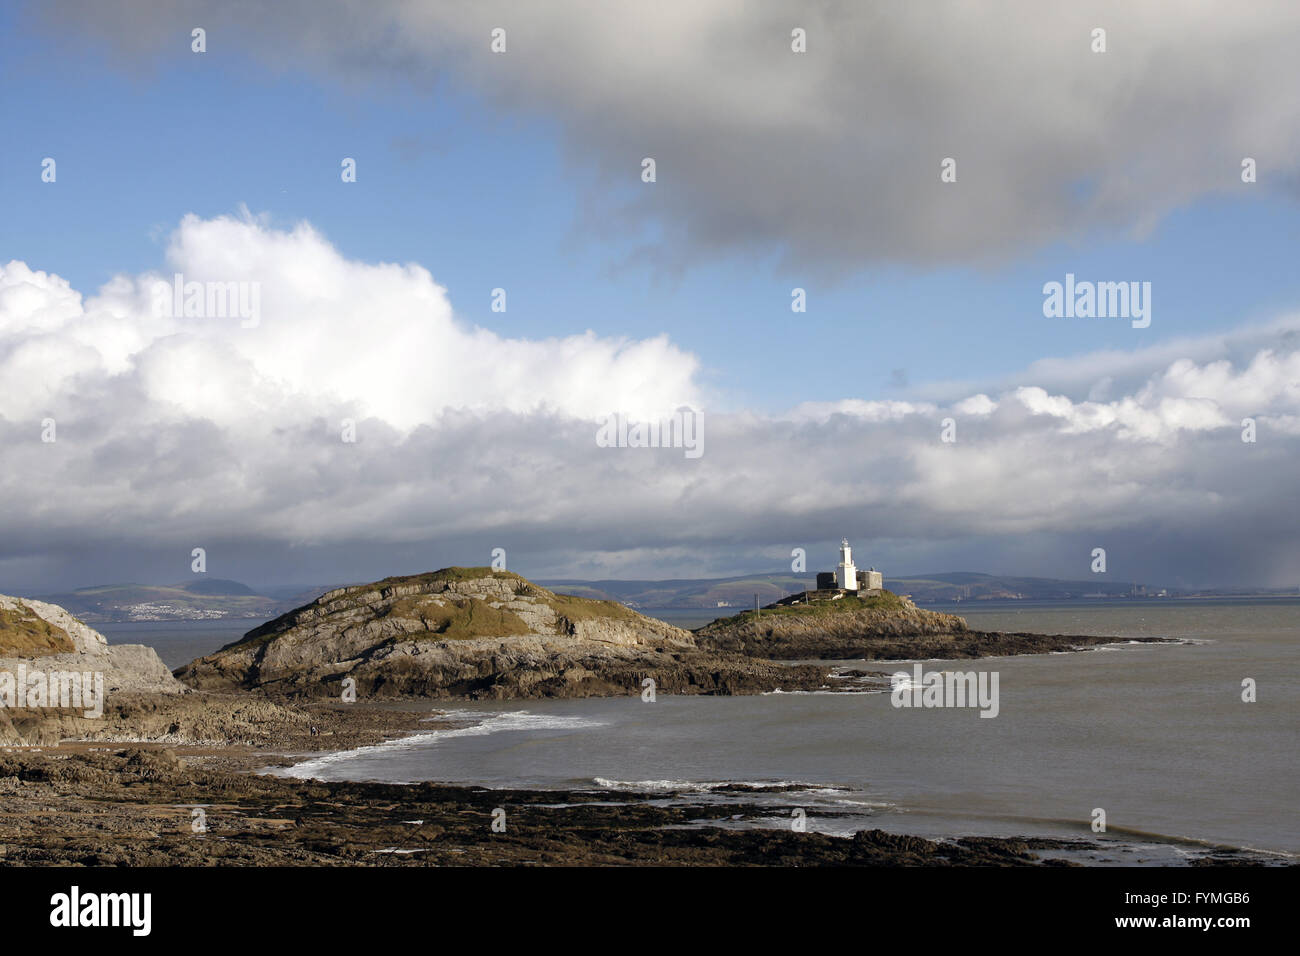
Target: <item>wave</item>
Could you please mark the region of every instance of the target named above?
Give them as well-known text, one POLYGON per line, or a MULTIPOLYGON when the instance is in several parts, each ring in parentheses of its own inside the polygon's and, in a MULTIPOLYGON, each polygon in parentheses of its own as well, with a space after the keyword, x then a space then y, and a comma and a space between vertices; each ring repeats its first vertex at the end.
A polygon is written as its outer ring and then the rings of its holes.
POLYGON ((492 714, 476 711, 447 711, 432 719, 442 723, 451 723, 462 720, 478 721, 465 726, 435 729, 380 743, 347 750, 333 751, 301 762, 290 767, 265 769, 267 775, 304 779, 319 776, 321 771, 356 759, 379 754, 386 755, 427 746, 440 740, 456 737, 479 736, 509 731, 529 731, 588 728, 602 726, 603 721, 582 717, 534 714, 527 711, 513 711, 492 714))
POLYGON ((771 691, 761 692, 757 696, 762 697, 778 695, 785 697, 808 696, 833 696, 839 698, 865 694, 888 693, 884 691, 871 689, 855 689, 833 690, 829 689, 785 691, 778 688, 771 691))
POLYGON ((812 792, 835 793, 846 792, 839 788, 799 781, 700 781, 678 780, 648 780, 626 781, 597 777, 591 779, 598 789, 621 792, 650 793, 688 792, 693 793, 734 793, 812 792))

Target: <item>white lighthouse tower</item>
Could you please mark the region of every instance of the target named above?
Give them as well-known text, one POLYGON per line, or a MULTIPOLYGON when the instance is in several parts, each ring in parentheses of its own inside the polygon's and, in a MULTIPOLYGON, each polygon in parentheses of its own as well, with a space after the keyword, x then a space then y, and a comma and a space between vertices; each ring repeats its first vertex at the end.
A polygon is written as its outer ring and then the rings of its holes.
POLYGON ((837 586, 842 589, 856 592, 858 588, 858 574, 852 559, 851 549, 846 539, 842 539, 840 551, 840 559, 836 573, 837 586))

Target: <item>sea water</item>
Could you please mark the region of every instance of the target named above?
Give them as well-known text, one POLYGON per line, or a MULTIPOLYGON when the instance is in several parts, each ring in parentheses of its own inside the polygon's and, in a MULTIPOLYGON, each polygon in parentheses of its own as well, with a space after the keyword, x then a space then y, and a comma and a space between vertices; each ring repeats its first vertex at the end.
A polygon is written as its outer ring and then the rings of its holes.
MULTIPOLYGON (((629 697, 454 705, 445 715, 468 725, 447 730, 432 716, 428 732, 400 741, 308 761, 287 772, 333 780, 436 781, 503 787, 659 792, 674 802, 752 802, 762 825, 783 826, 801 810, 810 829, 843 834, 870 827, 924 836, 1015 835, 1118 840, 1123 852, 1169 863, 1199 846, 1225 846, 1279 853, 1281 860, 1300 852, 1295 806, 1300 789, 1295 750, 1300 726, 1300 602, 1153 603, 960 609, 974 628, 1179 639, 1177 644, 1120 643, 1092 651, 924 663, 927 670, 998 671, 1001 701, 997 719, 980 719, 978 710, 894 708, 889 693, 778 693, 749 697, 629 697), (1243 679, 1256 681, 1256 702, 1243 702, 1243 679), (737 794, 735 783, 766 787, 766 792, 737 794), (1094 830, 1102 810, 1107 830, 1094 830)), ((843 664, 874 670, 912 669, 910 663, 869 661, 843 664)))

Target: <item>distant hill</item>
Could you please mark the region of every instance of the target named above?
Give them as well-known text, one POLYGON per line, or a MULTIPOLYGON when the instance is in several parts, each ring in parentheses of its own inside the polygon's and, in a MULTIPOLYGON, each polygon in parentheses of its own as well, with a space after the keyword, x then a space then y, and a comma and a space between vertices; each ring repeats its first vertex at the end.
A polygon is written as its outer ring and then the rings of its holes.
POLYGON ((195 581, 176 586, 190 593, 198 595, 248 596, 260 596, 253 589, 239 582, 223 579, 196 579, 195 581))
MULTIPOLYGON (((1271 593, 1256 589, 1216 592, 1166 588, 1102 577, 1080 580, 994 575, 971 572, 944 572, 905 577, 884 576, 886 589, 907 595, 920 604, 1004 600, 1073 600, 1089 598, 1152 597, 1176 597, 1207 596, 1213 593, 1271 593)), ((815 587, 815 575, 771 574, 708 579, 644 580, 547 580, 539 582, 557 592, 618 601, 639 608, 752 608, 756 594, 762 606, 793 593, 815 587)))
POLYGON ((925 603, 1003 600, 1066 600, 1093 597, 1116 597, 1137 596, 1153 596, 1161 590, 1138 583, 1099 576, 1089 580, 1068 580, 1034 577, 1001 576, 970 572, 945 572, 902 578, 886 578, 887 586, 896 592, 910 594, 914 600, 925 603))
POLYGON ((246 619, 265 620, 286 611, 286 601, 258 593, 246 585, 231 580, 200 578, 169 586, 127 584, 108 585, 79 589, 68 593, 39 596, 40 600, 61 606, 78 618, 89 623, 117 623, 141 621, 246 619))
POLYGON ((633 607, 662 608, 751 608, 757 593, 760 605, 769 604, 789 594, 815 587, 815 575, 773 574, 711 579, 641 580, 547 580, 537 582, 556 592, 604 600, 615 600, 633 607))

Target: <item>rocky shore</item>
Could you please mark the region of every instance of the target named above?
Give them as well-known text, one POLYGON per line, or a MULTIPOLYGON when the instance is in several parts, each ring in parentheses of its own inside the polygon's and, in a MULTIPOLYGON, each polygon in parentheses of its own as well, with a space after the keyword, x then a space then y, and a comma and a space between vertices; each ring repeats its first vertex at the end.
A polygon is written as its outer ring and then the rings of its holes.
POLYGON ((1088 845, 1084 841, 969 839, 941 842, 868 830, 846 839, 789 830, 787 814, 741 802, 665 806, 664 793, 492 790, 471 787, 302 781, 251 772, 271 764, 290 764, 309 753, 374 743, 417 728, 430 712, 310 702, 289 705, 193 693, 182 698, 138 698, 120 702, 101 731, 54 749, 0 749, 0 863, 7 865, 170 866, 245 865, 968 865, 1041 865, 1040 851, 1088 845), (146 742, 125 742, 113 739, 132 726, 146 742), (505 832, 493 832, 493 811, 505 811, 505 832), (734 829, 741 819, 759 828, 734 829))
POLYGON ((460 787, 303 782, 186 766, 188 760, 171 750, 128 749, 123 751, 34 756, 0 754, 0 862, 7 865, 171 866, 250 865, 828 865, 1036 865, 1035 849, 1060 846, 1062 841, 960 840, 950 844, 868 830, 846 839, 782 830, 682 829, 684 825, 755 814, 745 804, 684 807, 652 806, 649 795, 617 794, 617 805, 609 805, 610 795, 597 792, 490 791, 460 787), (493 810, 504 809, 506 832, 492 831, 493 810), (194 809, 202 809, 202 829, 196 833, 194 809))
MULTIPOLYGON (((51 749, 0 748, 0 865, 173 866, 500 866, 504 865, 1017 866, 1071 865, 1059 857, 1097 852, 1098 845, 1086 839, 988 838, 934 840, 867 829, 845 838, 789 829, 790 808, 743 801, 753 786, 736 786, 736 801, 692 801, 692 794, 586 790, 502 790, 432 784, 406 785, 305 780, 255 773, 271 765, 288 766, 314 753, 371 744, 423 728, 432 711, 311 701, 279 704, 196 692, 182 697, 143 697, 120 701, 101 730, 51 749), (114 739, 130 728, 140 728, 138 741, 114 739), (504 832, 491 826, 504 810, 504 832)), ((1259 863, 1247 855, 1223 851, 1195 861, 1218 865, 1259 863)))

